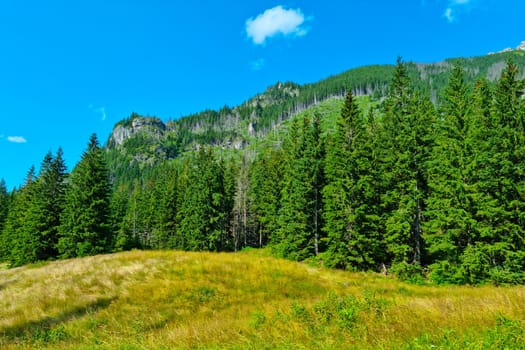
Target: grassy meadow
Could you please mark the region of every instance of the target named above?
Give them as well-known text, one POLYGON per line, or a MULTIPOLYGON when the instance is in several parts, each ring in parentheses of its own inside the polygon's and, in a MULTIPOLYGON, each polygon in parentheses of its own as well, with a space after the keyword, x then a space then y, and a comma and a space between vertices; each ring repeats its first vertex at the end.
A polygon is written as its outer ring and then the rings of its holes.
POLYGON ((0 269, 0 349, 301 349, 525 349, 525 287, 504 287, 432 286, 407 284, 392 277, 369 273, 353 273, 326 269, 269 257, 264 249, 237 253, 193 253, 170 251, 136 251, 46 263, 11 269, 0 269))

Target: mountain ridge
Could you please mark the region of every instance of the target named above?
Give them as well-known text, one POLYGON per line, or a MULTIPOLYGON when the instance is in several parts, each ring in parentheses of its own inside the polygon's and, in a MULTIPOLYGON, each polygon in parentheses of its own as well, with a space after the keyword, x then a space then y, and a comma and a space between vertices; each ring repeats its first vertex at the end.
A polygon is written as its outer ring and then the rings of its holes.
MULTIPOLYGON (((387 95, 390 81, 395 65, 391 65, 370 65, 353 68, 338 74, 332 75, 313 83, 299 84, 292 82, 277 82, 239 105, 232 107, 226 105, 218 110, 206 110, 176 119, 164 121, 154 116, 143 116, 134 112, 127 118, 116 124, 106 143, 109 152, 117 150, 126 153, 138 143, 138 139, 151 146, 146 151, 134 156, 132 160, 141 163, 152 164, 156 161, 172 159, 185 152, 198 149, 204 145, 229 149, 244 149, 255 140, 264 137, 270 131, 279 127, 283 121, 321 102, 331 98, 342 99, 350 87, 355 96, 368 96, 374 101, 379 101, 387 95)), ((521 76, 525 76, 525 52, 520 49, 497 53, 490 55, 465 58, 451 58, 432 63, 405 62, 410 76, 416 81, 416 88, 429 96, 435 105, 439 100, 441 92, 447 81, 449 72, 455 62, 460 62, 466 73, 466 79, 471 82, 485 76, 489 81, 494 81, 498 78, 505 66, 508 59, 513 59, 522 70, 521 76)))

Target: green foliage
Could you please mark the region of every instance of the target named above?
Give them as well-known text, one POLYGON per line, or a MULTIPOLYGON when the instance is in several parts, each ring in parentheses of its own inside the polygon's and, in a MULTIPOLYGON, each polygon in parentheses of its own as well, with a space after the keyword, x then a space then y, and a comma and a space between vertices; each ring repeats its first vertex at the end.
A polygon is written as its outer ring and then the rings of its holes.
MULTIPOLYGON (((210 110, 166 123, 155 117, 143 117, 135 113, 117 125, 104 150, 93 135, 86 151, 68 178, 61 154, 45 156, 38 177, 32 169, 23 187, 9 194, 0 181, 0 258, 14 266, 59 257, 72 257, 132 249, 237 250, 269 244, 278 255, 295 260, 311 259, 326 266, 354 270, 379 270, 419 284, 427 277, 437 283, 516 284, 525 282, 525 99, 525 83, 518 68, 525 64, 525 57, 509 53, 465 60, 448 60, 431 66, 397 61, 397 66, 373 66, 354 69, 313 84, 278 83, 238 107, 225 106, 217 111, 210 110)), ((359 312, 349 308, 338 316, 342 323, 352 324, 359 312)), ((313 311, 297 307, 294 313, 308 319, 313 311)))
POLYGON ((3 261, 7 261, 14 266, 22 264, 25 259, 25 248, 29 245, 23 234, 23 229, 26 213, 28 213, 30 207, 32 191, 32 186, 35 180, 35 168, 31 167, 26 177, 25 183, 19 190, 14 193, 9 212, 2 232, 1 249, 3 261))
POLYGON ((34 262, 56 258, 57 254, 56 247, 58 239, 57 231, 60 223, 59 218, 62 212, 65 186, 66 169, 60 148, 54 158, 50 151, 45 156, 38 176, 34 175, 34 167, 29 171, 26 182, 15 198, 9 219, 2 236, 2 247, 4 259, 9 260, 12 266, 17 266, 34 262))
POLYGON ((73 170, 69 178, 67 190, 65 196, 65 206, 61 218, 61 224, 59 228, 59 237, 58 246, 59 254, 64 258, 99 254, 111 251, 113 240, 110 228, 110 184, 103 152, 98 143, 97 137, 94 133, 90 139, 87 149, 83 154, 80 161, 73 170))
POLYGON ((322 255, 326 265, 349 269, 364 269, 373 268, 382 260, 381 253, 381 241, 378 231, 373 229, 378 223, 376 195, 377 185, 374 181, 377 160, 371 147, 375 135, 363 117, 351 92, 348 92, 340 116, 337 120, 335 133, 329 140, 325 162, 326 176, 326 184, 323 189, 324 201, 324 225, 323 230, 327 233, 326 241, 327 251, 322 255))
POLYGON ((4 179, 0 179, 0 232, 2 232, 3 226, 7 217, 9 210, 10 201, 10 197, 6 187, 5 181, 4 179))
POLYGON ((296 260, 302 260, 318 254, 321 229, 321 221, 322 203, 321 190, 324 184, 324 145, 321 138, 320 119, 319 115, 314 115, 311 120, 306 115, 303 119, 301 124, 292 124, 289 137, 284 147, 286 154, 282 183, 281 204, 278 221, 279 225, 277 233, 271 239, 278 254, 296 260))
POLYGON ((386 300, 377 297, 370 294, 366 294, 359 298, 352 295, 348 295, 340 296, 334 293, 330 293, 325 297, 317 302, 311 307, 306 307, 296 302, 291 304, 291 317, 309 328, 319 332, 332 325, 336 325, 340 331, 347 332, 355 330, 358 326, 363 317, 374 318, 382 316, 387 309, 389 304, 386 300))
POLYGON ((283 178, 284 162, 283 155, 281 149, 272 148, 261 154, 251 167, 250 172, 250 181, 251 185, 249 188, 250 208, 252 215, 257 223, 257 230, 263 243, 267 243, 272 235, 278 230, 278 219, 281 206, 282 176, 283 178))
POLYGON ((432 132, 434 125, 434 108, 428 99, 413 90, 404 64, 399 59, 393 79, 389 97, 385 100, 383 126, 382 132, 379 136, 383 145, 380 157, 382 177, 381 191, 386 244, 393 263, 403 262, 421 264, 423 249, 422 235, 426 196, 428 192, 427 179, 427 163, 429 159, 433 141, 432 132))
POLYGON ((177 218, 178 223, 177 231, 180 241, 180 248, 191 250, 205 250, 218 251, 226 249, 231 243, 227 240, 228 216, 231 211, 231 199, 225 197, 224 188, 224 171, 221 162, 217 161, 210 149, 200 149, 195 156, 184 163, 179 184, 180 192, 179 191, 177 218))

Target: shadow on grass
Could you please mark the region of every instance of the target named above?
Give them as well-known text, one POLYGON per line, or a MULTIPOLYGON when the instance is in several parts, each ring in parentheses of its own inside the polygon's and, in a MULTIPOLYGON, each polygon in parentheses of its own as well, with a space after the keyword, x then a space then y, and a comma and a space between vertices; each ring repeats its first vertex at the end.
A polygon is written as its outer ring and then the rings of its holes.
POLYGON ((44 330, 48 330, 54 326, 70 320, 108 307, 115 298, 115 297, 111 298, 102 298, 88 304, 71 308, 58 315, 54 316, 45 317, 39 320, 31 321, 11 327, 0 328, 0 337, 4 337, 15 338, 30 335, 35 332, 40 332, 44 330))
POLYGON ((12 281, 6 281, 8 282, 0 283, 0 291, 4 290, 5 289, 11 284, 14 282, 12 281))
POLYGON ((1 283, 0 284, 0 291, 1 291, 6 288, 10 285, 16 282, 16 280, 12 279, 14 280, 10 280, 4 281, 1 283))

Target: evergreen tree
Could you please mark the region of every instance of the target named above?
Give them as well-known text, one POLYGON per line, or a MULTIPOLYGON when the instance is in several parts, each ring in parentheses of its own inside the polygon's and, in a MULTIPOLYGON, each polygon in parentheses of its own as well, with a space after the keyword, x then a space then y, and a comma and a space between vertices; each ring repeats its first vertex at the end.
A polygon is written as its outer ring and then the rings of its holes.
POLYGON ((39 220, 40 224, 40 228, 38 232, 40 244, 40 249, 37 255, 38 260, 44 260, 57 257, 58 229, 60 223, 60 219, 64 206, 67 170, 63 157, 63 150, 59 148, 54 158, 50 158, 49 164, 46 160, 49 156, 43 162, 37 182, 38 184, 36 201, 41 207, 40 211, 41 215, 39 220))
POLYGON ((9 262, 11 266, 20 266, 28 261, 28 254, 27 250, 28 243, 23 230, 26 215, 31 205, 33 193, 33 187, 35 180, 35 168, 33 165, 28 172, 23 186, 15 193, 11 203, 7 218, 2 232, 1 243, 1 247, 2 259, 9 262))
POLYGON ((259 240, 259 246, 266 245, 269 241, 278 242, 277 236, 279 216, 281 205, 281 198, 283 171, 284 165, 283 153, 281 148, 273 148, 268 151, 262 153, 251 168, 249 193, 250 211, 253 219, 256 223, 259 240))
POLYGON ((177 181, 178 176, 176 167, 164 165, 161 167, 162 172, 158 177, 155 184, 156 204, 156 209, 154 209, 156 214, 156 220, 154 232, 155 245, 159 248, 176 248, 176 227, 177 223, 176 219, 177 207, 177 181))
MULTIPOLYGON (((141 204, 144 203, 142 185, 140 181, 135 179, 128 193, 121 194, 128 197, 125 213, 121 220, 115 241, 115 250, 126 250, 134 248, 150 248, 149 240, 143 232, 147 231, 143 228, 144 224, 144 216, 148 214, 143 210, 141 210, 141 204)), ((117 193, 123 190, 118 187, 115 202, 118 203, 118 199, 121 195, 117 193)))
POLYGON ((321 190, 324 184, 324 146, 321 138, 320 119, 318 115, 314 115, 311 121, 306 116, 303 120, 302 131, 299 131, 298 124, 293 124, 288 143, 288 152, 283 177, 283 188, 281 196, 282 205, 279 214, 279 228, 277 238, 274 242, 276 248, 280 255, 296 260, 301 260, 319 253, 320 232, 322 225, 321 220, 322 204, 321 190))
POLYGON ((231 210, 226 203, 224 192, 224 173, 221 164, 217 162, 211 150, 203 148, 196 153, 195 157, 186 162, 182 171, 181 180, 178 187, 181 191, 178 201, 177 220, 178 224, 177 231, 177 240, 183 249, 197 251, 204 250, 219 251, 225 249, 227 242, 226 238, 228 229, 227 224, 228 214, 231 210))
POLYGON ((374 178, 370 165, 373 161, 373 151, 367 147, 368 140, 372 140, 373 135, 367 133, 366 125, 353 96, 350 90, 346 96, 344 105, 336 125, 336 130, 328 146, 325 164, 326 168, 326 185, 323 190, 325 203, 324 220, 325 224, 324 229, 327 235, 327 251, 324 255, 325 261, 328 266, 351 269, 367 269, 376 265, 381 243, 378 230, 373 223, 374 206, 378 204, 377 197, 373 194, 378 190, 369 182, 374 178))
POLYGON ((294 119, 289 129, 289 133, 286 142, 283 146, 285 154, 281 198, 281 204, 278 221, 279 227, 276 233, 272 235, 272 243, 277 253, 284 257, 289 257, 297 260, 301 260, 312 255, 313 249, 308 243, 308 239, 311 233, 307 231, 308 216, 306 212, 306 197, 307 188, 305 183, 301 177, 305 175, 302 162, 304 155, 304 134, 301 134, 300 126, 296 118, 294 119))
POLYGON ((132 225, 125 221, 127 212, 131 209, 129 203, 131 191, 128 185, 122 183, 112 190, 110 203, 111 213, 111 229, 115 234, 113 246, 115 251, 121 251, 133 249, 138 247, 138 244, 134 244, 133 235, 129 229, 132 225))
POLYGON ((389 95, 384 104, 384 114, 382 138, 381 142, 383 146, 381 158, 382 164, 382 194, 383 218, 385 225, 385 240, 394 265, 394 270, 399 269, 400 273, 405 273, 409 267, 418 269, 421 263, 423 250, 422 233, 426 196, 428 191, 426 162, 428 161, 432 147, 432 132, 434 121, 434 107, 428 98, 422 96, 411 87, 406 68, 399 58, 389 95))
POLYGON ((429 162, 429 183, 430 193, 427 202, 427 231, 425 238, 432 261, 432 278, 439 282, 453 282, 458 276, 459 259, 468 245, 472 244, 475 238, 475 212, 473 204, 473 179, 472 168, 474 159, 473 146, 477 141, 471 137, 473 126, 471 101, 467 85, 464 79, 464 71, 460 65, 456 64, 451 73, 449 84, 445 90, 444 100, 433 151, 432 158, 429 162))
POLYGON ((523 98, 525 81, 518 79, 519 73, 515 63, 509 61, 494 90, 493 108, 491 112, 491 123, 494 127, 485 132, 482 153, 486 161, 479 172, 478 190, 481 194, 477 214, 479 241, 469 251, 469 255, 465 257, 465 265, 479 265, 484 262, 485 268, 467 272, 468 278, 477 281, 491 280, 495 283, 522 283, 525 279, 525 252, 523 214, 525 207, 524 199, 525 181, 524 173, 525 163, 525 132, 524 128, 525 108, 523 98))
POLYGON ((59 252, 63 258, 93 255, 110 251, 113 241, 110 230, 110 184, 103 151, 99 145, 97 137, 94 133, 90 138, 87 149, 83 154, 80 161, 73 170, 69 178, 69 184, 65 197, 65 207, 61 219, 61 224, 59 228, 59 239, 58 246, 59 252))
POLYGON ((0 179, 0 236, 5 222, 6 221, 9 210, 10 202, 10 197, 6 187, 5 181, 4 179, 0 179))

